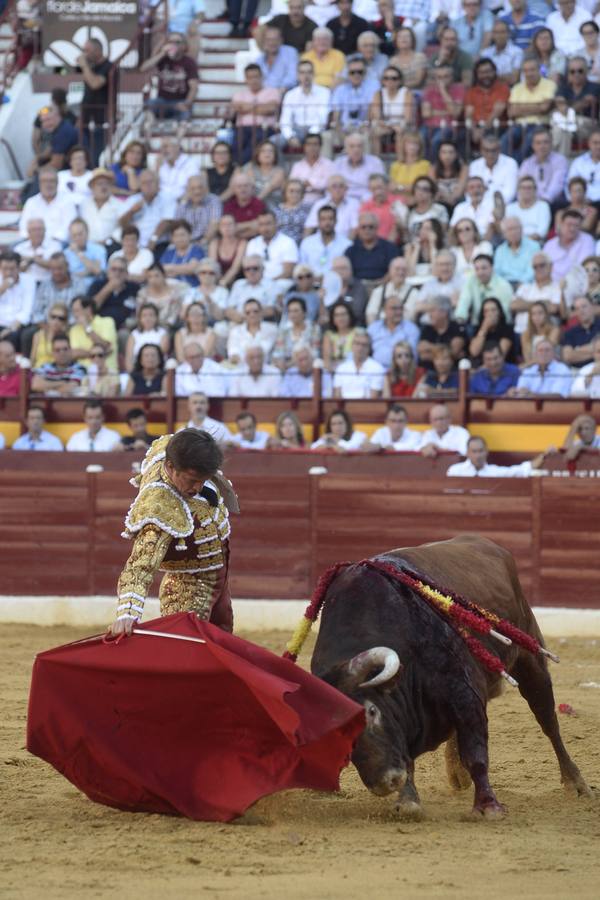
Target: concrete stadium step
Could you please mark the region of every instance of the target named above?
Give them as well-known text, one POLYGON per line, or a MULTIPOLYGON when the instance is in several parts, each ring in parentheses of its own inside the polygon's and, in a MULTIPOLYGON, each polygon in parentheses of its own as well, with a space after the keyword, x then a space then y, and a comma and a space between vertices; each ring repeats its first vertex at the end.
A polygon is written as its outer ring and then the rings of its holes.
POLYGON ((205 10, 205 15, 207 20, 213 20, 225 13, 226 9, 226 0, 205 0, 204 6, 205 10))
POLYGON ((233 83, 239 84, 236 77, 235 69, 230 67, 212 68, 207 67, 200 69, 200 82, 233 83))
POLYGON ((206 67, 212 67, 216 66, 231 67, 235 67, 236 51, 212 51, 210 47, 207 49, 203 48, 198 55, 198 63, 201 68, 206 67))
POLYGON ((228 37, 232 27, 230 21, 204 21, 200 26, 200 33, 202 36, 223 37, 228 37))
POLYGON ((193 106, 192 111, 192 116, 193 120, 200 119, 214 118, 222 120, 227 104, 226 102, 215 103, 211 103, 200 101, 196 101, 193 106))
POLYGON ((241 38, 236 38, 220 36, 205 35, 202 39, 202 47, 203 51, 223 51, 236 52, 242 50, 248 50, 249 46, 249 39, 241 38))
POLYGON ((228 101, 234 96, 232 95, 243 86, 238 83, 227 83, 219 82, 201 81, 196 96, 197 100, 202 100, 217 101, 215 100, 228 101))

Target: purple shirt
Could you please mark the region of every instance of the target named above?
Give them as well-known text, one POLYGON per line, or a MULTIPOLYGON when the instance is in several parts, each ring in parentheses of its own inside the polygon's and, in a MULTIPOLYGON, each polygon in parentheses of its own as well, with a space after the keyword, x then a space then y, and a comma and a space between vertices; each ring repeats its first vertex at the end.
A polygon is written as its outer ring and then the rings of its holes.
POLYGON ((589 234, 581 233, 577 239, 567 248, 562 247, 559 242, 559 236, 555 237, 545 243, 543 250, 552 260, 552 279, 559 279, 564 278, 573 266, 582 262, 586 257, 595 255, 595 244, 593 239, 589 234))
POLYGON ((378 157, 368 154, 364 154, 362 161, 358 166, 351 165, 346 154, 339 157, 335 160, 336 174, 345 178, 348 184, 347 197, 354 198, 362 202, 370 197, 370 192, 368 186, 368 180, 371 174, 385 174, 384 164, 378 157))
POLYGON ((536 183, 538 198, 553 203, 558 197, 562 195, 566 180, 568 165, 567 159, 562 154, 552 151, 543 163, 539 163, 534 154, 524 160, 519 169, 519 179, 525 175, 533 177, 536 183))

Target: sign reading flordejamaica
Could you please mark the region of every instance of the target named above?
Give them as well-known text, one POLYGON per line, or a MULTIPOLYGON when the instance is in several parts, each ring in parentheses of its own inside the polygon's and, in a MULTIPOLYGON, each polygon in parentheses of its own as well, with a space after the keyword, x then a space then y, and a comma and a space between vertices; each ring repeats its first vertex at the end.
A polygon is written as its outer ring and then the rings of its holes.
POLYGON ((44 0, 43 5, 43 63, 48 66, 75 67, 86 41, 91 38, 97 38, 101 43, 106 57, 113 61, 121 58, 134 38, 138 28, 138 0, 44 0))

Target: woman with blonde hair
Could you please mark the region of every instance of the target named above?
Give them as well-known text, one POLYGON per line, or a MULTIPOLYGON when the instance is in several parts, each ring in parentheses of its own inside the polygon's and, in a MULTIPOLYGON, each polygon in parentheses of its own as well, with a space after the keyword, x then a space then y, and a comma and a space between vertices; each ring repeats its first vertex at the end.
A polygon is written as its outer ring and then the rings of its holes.
POLYGON ((390 168, 390 179, 394 191, 403 194, 406 200, 412 202, 412 188, 415 181, 420 177, 427 176, 430 169, 430 163, 425 157, 424 140, 417 131, 407 131, 396 140, 396 152, 397 158, 390 168))
POLYGON ((33 336, 30 354, 31 366, 33 370, 47 363, 53 362, 52 341, 57 334, 68 333, 68 307, 61 303, 55 303, 49 308, 46 320, 38 329, 33 336))
POLYGON ((398 341, 393 348, 391 366, 385 377, 383 395, 387 399, 399 397, 409 397, 413 395, 418 384, 426 373, 425 369, 417 365, 414 352, 411 345, 406 341, 398 341))
POLYGON ((302 426, 296 414, 291 411, 284 411, 278 417, 276 421, 276 432, 275 436, 271 437, 268 442, 269 447, 280 449, 303 449, 305 444, 302 426))
POLYGON ((198 302, 193 302, 185 309, 183 326, 175 332, 174 347, 176 359, 180 363, 185 362, 185 346, 189 343, 199 344, 208 359, 214 358, 217 346, 217 337, 213 328, 209 327, 209 319, 207 311, 204 305, 198 302))
POLYGON ((491 243, 481 238, 475 222, 469 218, 461 218, 450 229, 450 236, 452 249, 456 262, 455 273, 457 277, 464 278, 473 272, 473 260, 480 254, 488 255, 493 257, 493 249, 491 243))
POLYGON ((560 328, 552 322, 546 304, 541 301, 536 301, 531 304, 528 314, 528 324, 521 336, 521 350, 523 366, 533 365, 536 361, 534 357, 534 347, 537 338, 546 338, 557 348, 560 340, 560 328))

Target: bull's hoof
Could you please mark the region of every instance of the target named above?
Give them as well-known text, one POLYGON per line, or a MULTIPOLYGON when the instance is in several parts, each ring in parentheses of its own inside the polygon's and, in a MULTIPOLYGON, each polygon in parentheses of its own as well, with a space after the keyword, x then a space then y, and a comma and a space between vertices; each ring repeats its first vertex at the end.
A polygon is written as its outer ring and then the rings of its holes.
POLYGON ((582 776, 579 777, 572 780, 567 780, 563 781, 564 788, 569 793, 577 796, 578 797, 584 797, 594 799, 595 795, 592 789, 586 783, 582 776))
POLYGON ((504 805, 495 800, 479 804, 474 805, 471 815, 472 818, 478 821, 484 820, 489 821, 496 821, 504 818, 507 814, 508 810, 504 805))
POLYGON ((404 820, 417 821, 423 820, 424 816, 423 808, 420 803, 413 800, 399 800, 395 805, 394 809, 398 816, 404 820))

